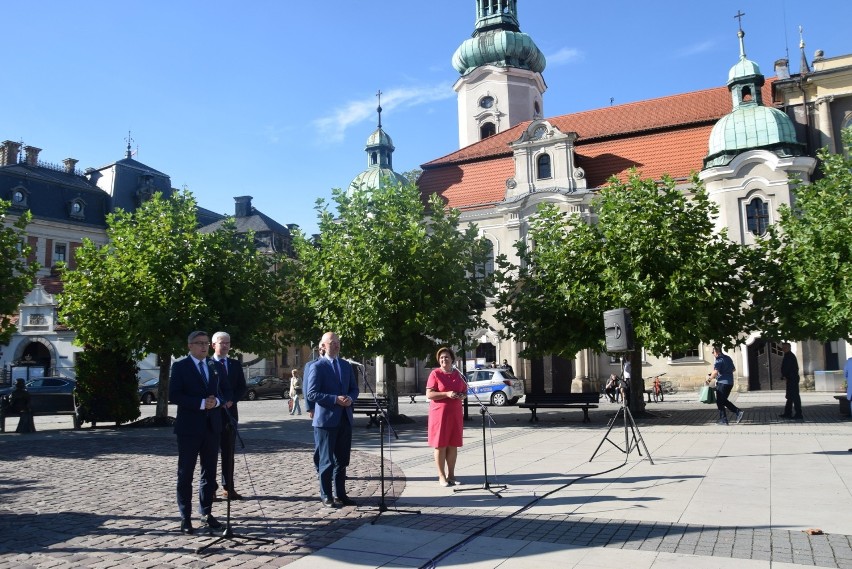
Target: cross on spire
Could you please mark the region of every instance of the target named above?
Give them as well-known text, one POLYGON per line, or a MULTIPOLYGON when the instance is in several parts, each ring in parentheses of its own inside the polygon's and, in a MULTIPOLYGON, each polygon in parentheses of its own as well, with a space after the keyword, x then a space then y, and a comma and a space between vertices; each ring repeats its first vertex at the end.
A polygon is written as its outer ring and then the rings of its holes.
POLYGON ((380 129, 382 128, 381 119, 381 114, 382 110, 381 103, 381 97, 382 93, 379 89, 376 95, 378 100, 377 114, 378 112, 378 128, 380 129))
POLYGON ((742 17, 746 15, 746 14, 738 10, 737 14, 733 17, 739 20, 739 30, 742 31, 742 17))

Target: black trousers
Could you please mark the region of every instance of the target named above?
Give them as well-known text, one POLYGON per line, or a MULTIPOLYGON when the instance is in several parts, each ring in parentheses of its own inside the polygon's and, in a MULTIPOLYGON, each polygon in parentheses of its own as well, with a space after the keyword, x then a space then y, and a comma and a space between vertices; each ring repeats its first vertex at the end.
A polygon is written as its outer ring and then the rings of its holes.
POLYGON ((786 379, 786 391, 785 395, 786 399, 784 414, 791 417, 794 406, 795 408, 795 418, 802 418, 802 407, 799 386, 799 381, 798 377, 794 380, 786 379))

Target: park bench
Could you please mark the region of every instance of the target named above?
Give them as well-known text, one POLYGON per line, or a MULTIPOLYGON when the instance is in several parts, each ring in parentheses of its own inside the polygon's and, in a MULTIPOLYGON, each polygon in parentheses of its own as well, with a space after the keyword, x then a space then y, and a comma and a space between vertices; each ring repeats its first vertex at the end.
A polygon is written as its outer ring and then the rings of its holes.
MULTIPOLYGON (((352 404, 353 413, 357 415, 364 415, 368 417, 368 424, 365 426, 368 428, 374 425, 379 427, 380 413, 376 408, 375 402, 371 396, 370 397, 366 397, 355 399, 352 404)), ((387 410, 388 400, 386 397, 378 397, 377 399, 382 409, 387 410)))
POLYGON ((598 408, 601 396, 599 392, 589 393, 544 394, 527 394, 523 402, 518 405, 521 408, 528 408, 531 412, 530 422, 534 422, 539 420, 537 416, 537 409, 542 408, 554 409, 579 408, 583 410, 584 416, 583 422, 591 422, 587 411, 591 408, 598 408))
MULTIPOLYGON (((79 429, 82 425, 77 416, 76 411, 72 410, 63 410, 41 411, 36 410, 31 412, 33 417, 40 416, 67 415, 72 415, 74 429, 79 429)), ((6 429, 5 428, 6 419, 14 417, 20 418, 21 413, 8 407, 0 406, 0 433, 4 433, 6 429)))

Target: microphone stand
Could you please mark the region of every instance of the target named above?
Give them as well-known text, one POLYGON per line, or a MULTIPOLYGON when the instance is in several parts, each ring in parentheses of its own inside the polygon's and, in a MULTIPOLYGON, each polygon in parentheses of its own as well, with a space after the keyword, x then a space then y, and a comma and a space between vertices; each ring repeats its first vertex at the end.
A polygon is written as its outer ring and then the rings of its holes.
MULTIPOLYGON (((385 502, 384 450, 384 446, 385 424, 398 441, 398 435, 391 425, 386 410, 381 407, 375 391, 367 380, 365 366, 355 361, 347 360, 350 364, 360 368, 364 379, 364 384, 369 391, 373 399, 377 412, 382 416, 379 418, 380 446, 380 484, 381 490, 379 504, 377 507, 373 507, 365 506, 356 508, 357 511, 376 511, 378 512, 370 524, 373 525, 384 512, 391 511, 385 502)), ((392 511, 396 513, 407 514, 421 514, 421 510, 406 510, 395 508, 392 511)))
MULTIPOLYGON (((592 462, 605 441, 609 443, 628 456, 635 447, 641 458, 642 453, 639 447, 640 442, 652 466, 654 464, 653 460, 645 444, 640 431, 636 425, 627 403, 627 395, 622 385, 619 385, 619 391, 621 392, 622 404, 616 413, 609 421, 607 431, 589 461, 592 462), (620 414, 623 414, 624 421, 625 447, 623 448, 613 441, 609 439, 609 435, 615 424, 620 414), (632 441, 630 436, 632 432, 632 441)), ((621 381, 624 382, 624 358, 622 358, 622 372, 621 381)))
POLYGON ((468 393, 472 392, 480 408, 482 431, 483 461, 484 482, 481 488, 454 489, 454 492, 463 492, 483 489, 493 494, 498 498, 502 498, 499 492, 508 487, 505 485, 491 485, 488 479, 487 458, 486 431, 486 414, 491 424, 497 424, 475 391, 471 389, 464 374, 460 374, 467 388, 468 393), (492 488, 498 488, 501 490, 495 490, 492 488))
MULTIPOLYGON (((228 491, 226 499, 226 511, 225 528, 220 536, 208 543, 196 549, 196 554, 201 553, 210 547, 226 540, 237 542, 241 540, 247 542, 256 542, 264 544, 270 544, 275 542, 273 540, 264 538, 239 535, 232 531, 231 520, 231 498, 232 492, 228 491)), ((234 433, 242 451, 245 451, 245 445, 237 427, 237 422, 227 407, 226 408, 223 403, 222 408, 228 421, 228 426, 233 429, 234 433)), ((221 383, 219 379, 220 374, 216 368, 216 364, 208 359, 208 367, 217 377, 217 396, 221 402, 224 400, 221 393, 221 383)), ((229 480, 229 485, 233 491, 233 480, 229 480)), ((233 479, 233 469, 231 473, 233 479)))

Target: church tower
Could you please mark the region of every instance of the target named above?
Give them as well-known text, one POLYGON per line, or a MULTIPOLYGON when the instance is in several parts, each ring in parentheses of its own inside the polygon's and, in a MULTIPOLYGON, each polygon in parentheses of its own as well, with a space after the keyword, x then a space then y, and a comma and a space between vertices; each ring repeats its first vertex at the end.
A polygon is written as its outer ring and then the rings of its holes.
POLYGON ((408 181, 403 175, 396 173, 393 169, 392 156, 395 149, 391 137, 383 130, 381 118, 382 109, 381 104, 381 90, 377 94, 379 101, 377 109, 378 119, 377 129, 369 137, 365 145, 365 151, 367 155, 367 168, 352 180, 347 191, 350 196, 356 191, 362 189, 368 190, 382 188, 387 182, 405 185, 408 181))
POLYGON ((764 105, 762 89, 765 79, 756 63, 746 58, 744 42, 745 33, 740 26, 738 34, 740 53, 739 61, 730 69, 727 85, 732 97, 732 112, 723 117, 714 125, 709 138, 708 153, 704 160, 704 167, 699 176, 705 183, 709 197, 719 205, 718 229, 726 228, 731 239, 742 244, 753 244, 756 237, 764 235, 768 226, 776 222, 778 207, 783 204, 791 205, 790 175, 797 175, 807 183, 816 166, 816 160, 806 155, 804 145, 798 142, 792 121, 786 114, 778 109, 764 105))
POLYGON ((543 94, 547 87, 541 74, 546 64, 545 57, 528 35, 521 32, 517 16, 517 0, 476 0, 476 23, 472 37, 464 41, 453 55, 452 64, 461 75, 453 87, 458 95, 459 134, 461 148, 522 123, 543 116, 543 94))

